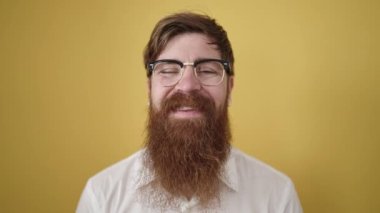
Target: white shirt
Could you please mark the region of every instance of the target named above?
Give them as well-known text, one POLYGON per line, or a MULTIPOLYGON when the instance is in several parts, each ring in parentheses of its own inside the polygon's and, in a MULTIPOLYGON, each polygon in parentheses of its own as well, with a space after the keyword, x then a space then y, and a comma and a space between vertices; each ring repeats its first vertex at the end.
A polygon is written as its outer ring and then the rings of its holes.
POLYGON ((236 149, 232 148, 229 158, 226 163, 223 177, 220 178, 224 184, 218 204, 209 209, 202 209, 197 200, 193 199, 189 200, 180 198, 176 201, 178 205, 165 209, 156 208, 151 206, 148 201, 144 201, 144 196, 138 196, 139 189, 147 185, 152 180, 143 165, 144 149, 102 171, 93 177, 89 179, 83 192, 76 211, 78 213, 120 213, 131 212, 135 213, 146 212, 211 212, 246 213, 303 213, 302 209, 292 181, 285 175, 260 161, 247 155, 236 149))

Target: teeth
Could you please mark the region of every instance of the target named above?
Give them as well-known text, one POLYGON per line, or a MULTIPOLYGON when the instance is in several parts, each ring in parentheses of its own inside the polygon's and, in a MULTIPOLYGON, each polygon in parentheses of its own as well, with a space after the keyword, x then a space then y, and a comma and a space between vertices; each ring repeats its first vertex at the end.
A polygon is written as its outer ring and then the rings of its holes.
POLYGON ((185 107, 181 107, 177 110, 183 111, 187 111, 195 109, 192 107, 183 106, 185 107))

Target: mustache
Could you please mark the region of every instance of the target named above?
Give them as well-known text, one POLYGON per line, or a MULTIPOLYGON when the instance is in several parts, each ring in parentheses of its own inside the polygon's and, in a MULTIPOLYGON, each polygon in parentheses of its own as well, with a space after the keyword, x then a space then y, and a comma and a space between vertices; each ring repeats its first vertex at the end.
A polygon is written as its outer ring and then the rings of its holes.
POLYGON ((189 93, 187 93, 177 92, 162 102, 162 111, 166 114, 167 114, 176 110, 182 107, 190 107, 195 109, 201 112, 207 112, 205 113, 211 112, 215 107, 215 105, 213 101, 209 98, 202 95, 197 91, 193 91, 189 93))

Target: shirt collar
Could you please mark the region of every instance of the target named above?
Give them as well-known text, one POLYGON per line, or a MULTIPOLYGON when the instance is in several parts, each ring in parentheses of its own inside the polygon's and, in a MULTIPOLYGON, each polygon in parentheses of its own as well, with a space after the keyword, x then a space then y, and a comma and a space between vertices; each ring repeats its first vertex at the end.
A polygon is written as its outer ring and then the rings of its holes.
MULTIPOLYGON (((224 167, 224 169, 220 178, 221 181, 229 188, 235 191, 238 191, 239 186, 238 179, 236 163, 236 160, 231 150, 228 158, 224 167)), ((154 177, 153 172, 149 170, 145 165, 144 167, 144 162, 146 159, 146 152, 142 152, 145 153, 141 155, 141 163, 140 172, 138 172, 138 176, 136 180, 136 184, 135 185, 137 189, 146 186, 154 181, 154 177)))
POLYGON ((238 191, 239 186, 238 179, 236 163, 236 160, 233 154, 232 153, 233 151, 231 150, 228 158, 225 165, 224 170, 221 177, 219 178, 223 181, 222 182, 226 184, 226 186, 235 191, 238 191))

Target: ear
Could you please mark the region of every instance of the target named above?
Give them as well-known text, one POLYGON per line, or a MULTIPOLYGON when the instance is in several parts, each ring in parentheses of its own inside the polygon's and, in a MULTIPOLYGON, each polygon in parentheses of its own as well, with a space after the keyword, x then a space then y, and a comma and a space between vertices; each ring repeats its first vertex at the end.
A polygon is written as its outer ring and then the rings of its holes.
POLYGON ((229 96, 233 88, 234 84, 234 76, 229 76, 228 78, 227 87, 227 91, 229 94, 229 96))
POLYGON ((231 94, 234 84, 234 78, 233 76, 229 76, 227 83, 227 87, 228 99, 228 105, 230 105, 231 101, 231 94))
POLYGON ((148 96, 149 98, 151 94, 151 79, 149 76, 147 79, 148 96))

